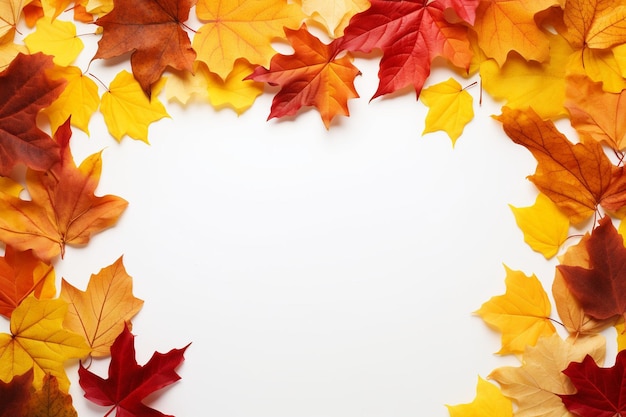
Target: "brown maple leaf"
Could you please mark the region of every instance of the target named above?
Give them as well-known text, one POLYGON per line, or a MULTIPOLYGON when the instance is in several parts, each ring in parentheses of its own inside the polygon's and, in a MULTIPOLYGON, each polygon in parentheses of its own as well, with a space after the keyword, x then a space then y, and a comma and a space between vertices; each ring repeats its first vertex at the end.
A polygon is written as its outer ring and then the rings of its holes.
POLYGON ((64 80, 51 80, 46 77, 45 70, 53 67, 52 58, 41 53, 26 55, 19 53, 7 69, 0 74, 0 175, 8 177, 14 165, 22 163, 33 169, 46 170, 59 160, 59 148, 50 136, 37 127, 36 119, 39 111, 50 104, 59 96, 65 84, 64 80))
POLYGON ((195 4, 195 0, 116 0, 112 11, 97 20, 96 24, 103 27, 103 36, 98 43, 98 49, 93 59, 109 59, 132 51, 131 64, 133 74, 149 98, 151 94, 151 86, 158 80, 167 67, 193 72, 193 62, 197 56, 183 27, 183 23, 188 19, 190 8, 195 4))
POLYGON ((111 195, 100 197, 93 195, 99 181, 102 163, 100 153, 92 154, 77 168, 70 152, 69 141, 71 133, 69 120, 56 131, 55 137, 61 149, 62 159, 47 171, 28 170, 26 174, 26 186, 31 199, 24 200, 13 194, 0 192, 0 240, 20 250, 31 249, 40 259, 47 261, 59 254, 63 256, 66 244, 83 245, 87 243, 91 235, 113 225, 129 203, 122 198, 111 195))

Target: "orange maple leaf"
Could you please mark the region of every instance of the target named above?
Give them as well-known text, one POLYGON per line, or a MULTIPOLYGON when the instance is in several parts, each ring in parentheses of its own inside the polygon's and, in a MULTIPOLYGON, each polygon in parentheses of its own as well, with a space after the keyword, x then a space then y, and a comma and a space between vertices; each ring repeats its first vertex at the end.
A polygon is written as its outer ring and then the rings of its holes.
POLYGON ((561 209, 574 224, 582 222, 591 216, 597 209, 598 205, 602 205, 605 209, 616 211, 626 203, 626 178, 623 167, 616 167, 609 160, 600 144, 594 141, 574 144, 558 131, 552 121, 543 120, 530 108, 524 111, 503 107, 501 115, 495 118, 502 122, 506 133, 514 142, 526 147, 538 161, 536 173, 528 178, 561 209))
POLYGON ((320 112, 326 128, 329 128, 332 119, 337 115, 349 115, 347 103, 348 99, 359 97, 352 82, 360 72, 353 64, 349 54, 338 59, 339 45, 334 41, 327 45, 308 32, 304 25, 298 30, 285 29, 286 36, 294 49, 294 54, 290 55, 277 54, 272 58, 269 70, 259 66, 248 78, 258 81, 280 86, 281 89, 274 98, 268 119, 296 114, 304 106, 315 106, 320 112))
POLYGON ((31 200, 24 200, 13 194, 0 191, 0 240, 22 251, 30 249, 42 260, 49 261, 58 254, 63 256, 66 244, 79 245, 86 244, 92 234, 111 226, 115 223, 128 204, 123 198, 110 195, 99 197, 94 195, 100 176, 102 162, 100 152, 90 156, 78 167, 74 164, 70 151, 69 142, 71 132, 69 120, 56 131, 55 138, 61 149, 61 161, 45 172, 32 170, 28 170, 26 176, 26 184, 31 200))

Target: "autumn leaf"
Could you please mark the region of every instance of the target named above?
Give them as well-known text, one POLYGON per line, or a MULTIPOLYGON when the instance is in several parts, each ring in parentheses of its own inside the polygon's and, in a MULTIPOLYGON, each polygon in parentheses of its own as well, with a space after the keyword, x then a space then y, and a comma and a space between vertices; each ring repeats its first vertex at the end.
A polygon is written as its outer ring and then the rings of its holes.
POLYGON ((507 59, 508 53, 515 50, 526 62, 531 60, 541 63, 548 59, 550 46, 548 37, 538 26, 535 21, 535 14, 554 6, 561 6, 557 0, 510 1, 506 0, 494 0, 492 1, 481 1, 476 12, 476 18, 474 29, 478 36, 478 44, 487 56, 494 59, 498 66, 502 67, 507 59))
POLYGON ((505 294, 493 297, 482 305, 476 313, 489 325, 502 333, 502 347, 497 353, 501 354, 516 353, 522 353, 527 346, 533 346, 541 336, 548 336, 554 333, 555 329, 549 318, 551 306, 547 296, 539 280, 533 275, 529 277, 518 271, 514 271, 505 266, 507 276, 505 280, 506 290, 505 294))
POLYGON ((24 42, 31 53, 40 52, 53 56, 53 62, 58 65, 63 66, 70 65, 78 56, 83 49, 84 45, 80 38, 76 36, 76 26, 71 22, 48 18, 42 18, 37 21, 36 30, 24 38, 24 42))
POLYGON ((163 414, 145 405, 142 401, 146 396, 177 381, 181 378, 174 370, 184 361, 183 354, 189 345, 181 349, 174 349, 164 354, 155 352, 149 361, 143 366, 138 365, 135 358, 134 337, 126 326, 111 348, 111 358, 108 379, 104 379, 86 369, 81 363, 79 369, 79 382, 85 393, 85 397, 96 404, 107 407, 113 407, 107 412, 108 416, 114 409, 117 415, 126 417, 163 416, 163 414))
POLYGON ((624 392, 626 369, 626 351, 620 351, 617 355, 614 366, 607 368, 600 368, 591 356, 587 355, 581 362, 571 362, 563 372, 569 377, 576 389, 576 393, 559 396, 569 411, 581 417, 613 417, 626 414, 626 403, 624 399, 624 392))
POLYGON ((12 40, 16 25, 22 13, 23 8, 33 0, 3 0, 0 4, 0 40, 6 36, 12 40))
POLYGON ((626 42, 626 5, 623 1, 605 0, 568 0, 565 4, 563 15, 566 30, 564 35, 573 46, 578 49, 588 48, 599 49, 605 49, 626 42))
POLYGON ((0 380, 0 417, 17 417, 28 416, 26 408, 30 397, 33 379, 33 370, 31 369, 21 375, 16 375, 8 382, 4 382, 0 380))
POLYGON ((26 54, 28 53, 27 48, 23 45, 16 44, 12 42, 6 42, 4 43, 0 43, 0 72, 6 69, 10 64, 16 57, 19 53, 26 54))
POLYGON ((293 115, 304 106, 314 106, 319 110, 327 130, 336 115, 349 115, 347 100, 358 96, 353 84, 354 78, 361 73, 352 64, 352 60, 349 55, 338 58, 340 44, 333 42, 327 45, 309 33, 305 26, 296 31, 285 29, 286 36, 294 49, 294 54, 290 55, 277 54, 272 59, 269 70, 259 66, 249 78, 253 80, 280 86, 280 90, 273 99, 271 112, 268 119, 293 115))
POLYGON ((567 78, 566 99, 565 105, 569 112, 572 125, 580 135, 583 141, 592 140, 606 144, 618 151, 626 148, 626 121, 621 117, 615 117, 622 113, 626 107, 626 90, 619 93, 605 92, 602 87, 602 83, 597 83, 584 76, 576 75, 567 78))
POLYGON ((164 83, 156 83, 152 88, 153 97, 149 100, 145 95, 141 87, 131 74, 126 71, 120 71, 110 85, 108 91, 104 93, 101 99, 101 111, 110 134, 120 142, 125 135, 148 143, 148 126, 152 123, 165 117, 169 117, 163 104, 156 98, 164 83))
POLYGON ((165 88, 165 94, 167 101, 178 101, 181 105, 186 105, 194 99, 206 102, 210 101, 208 93, 209 85, 208 79, 210 75, 208 68, 204 62, 196 61, 194 64, 194 69, 193 73, 189 71, 172 71, 172 76, 167 77, 165 88))
POLYGON ((232 70, 235 63, 238 59, 242 58, 254 65, 269 66, 270 60, 275 53, 271 43, 284 37, 283 28, 298 29, 305 17, 300 7, 294 4, 289 4, 284 0, 260 0, 254 1, 232 0, 199 0, 196 6, 196 13, 203 25, 194 36, 193 47, 198 53, 198 59, 206 63, 210 71, 225 79, 232 70))
POLYGON ((237 114, 241 114, 253 105, 255 100, 263 91, 263 84, 246 78, 253 73, 255 68, 244 60, 237 60, 230 74, 223 80, 216 74, 208 72, 207 83, 208 97, 211 104, 217 109, 228 107, 234 109, 237 114))
POLYGON ((626 281, 622 278, 626 272, 626 252, 621 235, 618 234, 609 217, 605 216, 600 221, 598 226, 594 229, 586 243, 586 247, 589 254, 590 267, 586 268, 578 266, 562 265, 556 266, 564 278, 569 289, 579 302, 586 313, 596 319, 601 320, 607 319, 621 315, 626 316, 626 281))
POLYGON ((63 256, 66 245, 85 245, 89 240, 91 235, 114 225, 128 203, 119 197, 111 195, 100 197, 94 194, 100 178, 102 162, 100 153, 93 154, 76 167, 72 158, 69 143, 71 133, 69 120, 58 129, 55 137, 62 152, 62 160, 46 172, 28 170, 26 176, 26 186, 31 199, 25 200, 7 193, 0 193, 0 240, 20 250, 32 249, 36 256, 45 261, 49 261, 59 254, 63 256))
POLYGON ((31 55, 19 54, 4 72, 0 73, 0 144, 0 175, 8 176, 13 166, 22 162, 32 169, 45 170, 59 160, 59 149, 57 144, 44 132, 37 127, 36 120, 39 111, 50 104, 61 92, 65 83, 60 80, 52 81, 46 77, 45 70, 53 66, 51 57, 39 53, 31 55))
POLYGON ((488 376, 499 384, 504 395, 513 400, 517 405, 515 417, 563 417, 569 414, 565 408, 558 394, 572 394, 576 391, 569 378, 561 372, 573 361, 580 361, 588 354, 592 356, 597 363, 603 364, 607 343, 602 335, 564 340, 556 334, 538 339, 537 346, 529 346, 525 349, 520 367, 507 366, 496 369, 488 376))
POLYGON ((309 16, 315 21, 323 25, 329 34, 335 38, 341 37, 343 31, 348 24, 350 19, 356 14, 362 12, 371 6, 369 0, 337 0, 333 1, 321 0, 301 0, 302 11, 309 16))
POLYGON ((473 417, 478 416, 501 417, 513 417, 513 409, 511 400, 505 397, 499 389, 493 384, 479 377, 476 389, 476 397, 472 402, 467 404, 451 405, 446 406, 451 417, 473 417))
POLYGON ((524 241, 534 250, 542 254, 548 259, 556 255, 560 247, 568 238, 570 224, 568 219, 548 197, 540 192, 532 206, 519 208, 509 205, 513 212, 518 226, 522 231, 524 235, 524 241))
POLYGON ((13 310, 28 296, 33 295, 37 298, 52 298, 56 295, 55 276, 53 267, 41 261, 33 255, 32 251, 18 252, 12 246, 7 246, 5 250, 5 255, 0 258, 0 314, 10 319, 13 310))
POLYGON ((446 132, 452 141, 453 146, 461 135, 466 124, 470 122, 474 117, 472 96, 453 78, 449 78, 448 80, 431 86, 423 90, 420 95, 420 98, 429 109, 425 122, 425 128, 422 134, 442 130, 446 132))
POLYGON ((41 388, 31 394, 27 407, 27 414, 24 416, 41 417, 77 417, 77 413, 72 403, 72 397, 67 393, 61 390, 57 378, 48 374, 44 376, 43 385, 41 388))
POLYGON ((180 70, 192 71, 196 54, 183 27, 184 22, 188 20, 190 8, 194 5, 195 0, 116 0, 112 11, 94 22, 104 29, 102 38, 98 43, 98 49, 93 59, 110 59, 131 52, 131 65, 133 74, 147 96, 151 97, 153 84, 157 82, 168 66, 180 70))
POLYGON ((599 204, 610 210, 616 210, 624 204, 625 183, 623 169, 615 167, 610 161, 599 143, 592 141, 574 144, 556 129, 553 122, 542 120, 531 108, 525 111, 513 110, 504 107, 501 115, 495 118, 502 122, 506 133, 514 142, 524 146, 530 151, 538 162, 536 172, 528 178, 567 215, 572 223, 577 224, 589 218, 596 210, 599 204))
POLYGON ((418 97, 430 72, 431 62, 440 55, 448 59, 451 64, 467 71, 472 57, 467 34, 467 28, 461 24, 451 23, 445 19, 445 12, 449 2, 440 0, 425 2, 421 0, 402 1, 382 0, 371 0, 371 8, 354 16, 345 30, 341 46, 345 50, 369 53, 374 49, 382 49, 383 54, 378 75, 380 82, 373 98, 411 86, 415 89, 418 97))
POLYGON ((73 66, 67 67, 58 67, 58 66, 48 71, 48 75, 52 80, 61 79, 66 80, 67 84, 64 90, 54 102, 42 111, 49 119, 52 132, 56 132, 59 126, 63 125, 71 115, 71 124, 76 127, 89 134, 88 126, 91 118, 100 104, 100 99, 97 85, 78 68, 73 66))
POLYGON ((143 301, 135 297, 132 292, 132 279, 127 273, 120 257, 114 264, 101 270, 97 275, 91 275, 86 291, 80 291, 63 279, 62 284, 60 298, 69 304, 68 313, 64 324, 67 329, 83 335, 92 349, 91 356, 98 357, 109 355, 111 345, 123 330, 125 325, 142 307, 143 301))
POLYGON ((57 299, 51 300, 38 300, 33 297, 28 297, 14 311, 11 317, 10 328, 11 334, 0 334, 0 380, 7 382, 17 375, 21 375, 29 370, 34 369, 34 383, 35 388, 43 387, 44 375, 49 374, 55 376, 58 380, 62 391, 67 392, 70 382, 65 373, 64 364, 67 360, 81 358, 87 355, 90 350, 83 337, 64 329, 62 324, 67 311, 67 304, 63 301, 57 299))

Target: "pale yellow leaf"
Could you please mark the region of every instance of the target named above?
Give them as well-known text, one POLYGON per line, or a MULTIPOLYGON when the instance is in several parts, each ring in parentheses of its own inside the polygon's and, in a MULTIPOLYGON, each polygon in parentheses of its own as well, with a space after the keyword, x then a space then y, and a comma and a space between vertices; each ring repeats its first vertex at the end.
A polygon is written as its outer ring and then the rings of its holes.
POLYGON ((165 94, 167 101, 177 101, 183 105, 186 105, 194 99, 206 102, 209 102, 208 87, 208 79, 210 74, 205 63, 197 60, 194 64, 194 73, 187 71, 170 70, 174 75, 169 77, 168 76, 165 87, 165 94))
POLYGON ((330 36, 336 38, 340 37, 352 16, 369 8, 371 3, 367 0, 336 0, 332 1, 324 0, 301 0, 302 11, 314 20, 324 26, 330 36))

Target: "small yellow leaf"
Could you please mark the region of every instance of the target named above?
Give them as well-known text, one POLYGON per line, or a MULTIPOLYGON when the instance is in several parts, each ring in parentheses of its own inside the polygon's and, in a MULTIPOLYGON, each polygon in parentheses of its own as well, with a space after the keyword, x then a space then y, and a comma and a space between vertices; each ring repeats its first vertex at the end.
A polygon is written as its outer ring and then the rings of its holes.
POLYGON ((209 99, 212 105, 218 109, 225 107, 231 107, 240 115, 253 104, 255 100, 263 91, 263 83, 243 79, 254 71, 255 66, 250 65, 244 60, 237 60, 231 73, 227 76, 226 80, 222 80, 217 74, 210 73, 207 80, 208 84, 209 99))
POLYGON ((458 138, 462 133, 465 125, 474 118, 472 97, 455 79, 451 78, 446 81, 431 86, 423 90, 420 95, 420 99, 430 108, 426 117, 425 124, 425 128, 422 134, 442 130, 446 132, 452 141, 453 147, 458 138))
POLYGON ((534 250, 543 254, 546 260, 556 255, 562 244, 567 240, 570 223, 568 217, 560 211, 556 205, 544 194, 540 192, 533 206, 519 208, 509 205, 514 214, 518 226, 523 232, 525 242, 534 250))
POLYGON ((113 8, 114 4, 113 0, 88 0, 85 8, 88 13, 100 16, 100 17, 110 12, 113 8))
POLYGON ((369 8, 371 3, 367 0, 336 0, 332 1, 324 0, 301 0, 302 11, 309 16, 315 21, 323 25, 326 29, 328 34, 336 38, 340 37, 352 16, 369 8))
POLYGON ((108 129, 112 136, 119 141, 126 135, 148 143, 148 126, 152 123, 165 117, 169 117, 162 103, 158 100, 157 96, 164 84, 163 79, 155 84, 152 89, 152 99, 148 99, 138 83, 130 72, 122 70, 111 83, 108 91, 103 94, 101 102, 101 111, 108 129))
POLYGON ((100 98, 98 92, 98 88, 94 81, 83 74, 79 68, 71 66, 69 67, 56 67, 46 74, 52 79, 65 79, 67 82, 66 87, 56 100, 48 107, 41 112, 47 115, 50 121, 52 131, 55 132, 71 115, 71 124, 77 127, 89 135, 88 125, 91 117, 97 109, 100 103, 100 98))
POLYGON ((513 408, 511 400, 505 397, 497 386, 478 376, 476 391, 476 397, 471 403, 455 405, 446 405, 451 417, 513 417, 513 408))
POLYGON ((502 347, 497 353, 502 354, 515 353, 513 354, 523 353, 526 346, 533 346, 541 336, 549 336, 556 331, 549 318, 551 309, 550 302, 540 282, 535 275, 529 277, 518 271, 514 271, 505 266, 507 275, 505 279, 506 291, 504 295, 495 296, 483 304, 479 310, 475 312, 490 326, 501 332, 502 336, 502 347))
POLYGON ((47 16, 38 20, 36 26, 36 30, 23 40, 31 53, 42 52, 48 55, 52 55, 54 63, 61 66, 66 66, 71 64, 81 52, 84 46, 82 41, 76 35, 76 27, 73 22, 62 21, 57 19, 53 20, 47 16))
POLYGON ((194 73, 187 71, 182 71, 171 69, 170 70, 174 75, 167 78, 165 89, 165 95, 168 102, 177 101, 183 105, 187 105, 194 98, 207 102, 209 101, 208 90, 208 85, 209 71, 205 63, 197 60, 194 64, 194 73))

